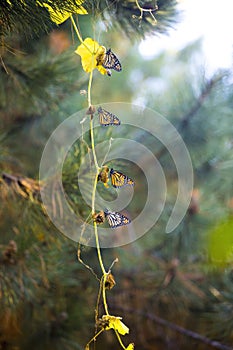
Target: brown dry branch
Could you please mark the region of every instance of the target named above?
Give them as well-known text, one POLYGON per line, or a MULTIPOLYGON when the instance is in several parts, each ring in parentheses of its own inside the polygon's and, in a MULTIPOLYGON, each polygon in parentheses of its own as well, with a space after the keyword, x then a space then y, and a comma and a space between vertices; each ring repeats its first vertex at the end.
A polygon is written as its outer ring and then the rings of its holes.
POLYGON ((115 305, 115 308, 126 313, 132 314, 136 314, 143 317, 155 322, 160 325, 168 328, 185 336, 189 337, 193 339, 201 342, 214 348, 222 350, 233 350, 233 347, 226 345, 223 344, 219 342, 208 338, 200 334, 187 329, 166 320, 148 312, 138 311, 137 310, 124 307, 120 307, 115 305))
POLYGON ((11 191, 15 193, 24 198, 29 198, 33 201, 35 200, 39 200, 40 194, 40 186, 38 181, 33 179, 22 176, 14 175, 3 172, 0 181, 1 194, 3 194, 3 196, 7 194, 11 191))

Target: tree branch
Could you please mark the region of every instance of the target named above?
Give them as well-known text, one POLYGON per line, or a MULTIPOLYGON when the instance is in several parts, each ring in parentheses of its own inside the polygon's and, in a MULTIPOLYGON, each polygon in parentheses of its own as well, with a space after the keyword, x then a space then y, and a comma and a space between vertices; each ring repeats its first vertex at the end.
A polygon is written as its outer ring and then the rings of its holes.
POLYGON ((214 348, 222 350, 233 350, 233 347, 225 345, 217 341, 208 338, 200 334, 184 328, 178 325, 161 318, 153 314, 141 311, 137 311, 134 309, 127 308, 114 306, 114 308, 119 309, 125 312, 128 312, 132 314, 137 314, 148 319, 157 323, 162 326, 169 328, 183 335, 190 337, 214 348))
POLYGON ((212 90, 216 85, 224 76, 224 74, 219 74, 215 76, 214 76, 208 81, 207 82, 202 91, 200 95, 197 99, 195 104, 183 117, 180 122, 178 126, 178 130, 183 131, 189 124, 192 119, 198 111, 202 106, 207 97, 209 96, 212 90))
MULTIPOLYGON (((196 102, 192 108, 182 117, 176 128, 177 128, 178 131, 184 131, 189 125, 191 121, 195 116, 198 111, 202 106, 204 102, 210 94, 211 92, 218 82, 222 80, 222 78, 226 75, 223 73, 221 73, 217 75, 212 77, 205 85, 201 93, 196 100, 196 102)), ((167 153, 167 149, 166 147, 162 147, 155 155, 157 159, 160 159, 163 155, 167 153)))

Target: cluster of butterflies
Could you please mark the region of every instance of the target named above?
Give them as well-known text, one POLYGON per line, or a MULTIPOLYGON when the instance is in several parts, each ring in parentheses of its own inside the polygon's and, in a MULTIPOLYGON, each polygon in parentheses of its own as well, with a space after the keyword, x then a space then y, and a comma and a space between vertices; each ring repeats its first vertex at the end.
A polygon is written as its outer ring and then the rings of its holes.
MULTIPOLYGON (((117 188, 123 187, 127 185, 134 185, 134 181, 126 175, 119 171, 115 170, 111 168, 109 172, 108 167, 104 167, 101 171, 98 176, 98 181, 102 181, 106 185, 109 179, 108 172, 111 179, 112 187, 117 188)), ((118 212, 113 212, 106 209, 96 214, 95 214, 93 218, 96 223, 100 224, 107 220, 110 227, 115 228, 129 224, 132 221, 124 215, 118 212)), ((108 75, 111 76, 111 68, 119 73, 122 69, 121 63, 114 53, 109 48, 106 52, 101 63, 104 68, 106 68, 108 75)), ((117 116, 99 106, 98 110, 99 121, 100 125, 105 126, 116 125, 116 126, 121 124, 120 120, 117 116)))
MULTIPOLYGON (((104 68, 106 68, 108 75, 111 76, 111 69, 115 70, 115 71, 119 72, 123 69, 120 62, 116 55, 110 50, 112 49, 108 49, 104 55, 102 60, 101 63, 104 68)), ((101 107, 99 107, 97 111, 98 111, 98 113, 100 125, 104 126, 115 125, 119 125, 122 123, 121 122, 118 117, 116 117, 113 113, 109 112, 101 107)))
MULTIPOLYGON (((109 168, 105 166, 101 171, 98 176, 98 181, 101 181, 106 185, 109 180, 109 175, 110 177, 112 186, 115 188, 120 188, 128 185, 133 186, 134 186, 134 182, 131 178, 119 171, 115 170, 112 167, 109 171, 109 168)), ((107 219, 108 223, 111 228, 115 228, 129 224, 132 221, 124 215, 118 212, 112 212, 106 209, 104 212, 101 212, 95 215, 94 219, 96 223, 100 223, 104 222, 105 218, 107 219)))

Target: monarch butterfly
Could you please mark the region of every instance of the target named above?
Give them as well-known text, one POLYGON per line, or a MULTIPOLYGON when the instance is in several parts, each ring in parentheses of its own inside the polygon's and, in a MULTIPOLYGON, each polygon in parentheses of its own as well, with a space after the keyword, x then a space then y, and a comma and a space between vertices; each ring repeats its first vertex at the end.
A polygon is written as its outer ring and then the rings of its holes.
POLYGON ((130 223, 131 221, 131 220, 122 214, 118 212, 112 212, 106 209, 105 208, 104 214, 111 228, 117 228, 117 227, 126 225, 130 223))
POLYGON ((105 215, 103 211, 98 212, 100 213, 96 213, 92 215, 92 217, 95 223, 96 222, 98 224, 100 224, 104 222, 105 220, 105 215))
POLYGON ((120 72, 122 69, 122 67, 120 62, 117 57, 111 50, 112 49, 108 49, 105 54, 103 59, 102 66, 107 69, 112 69, 118 72, 120 72))
POLYGON ((118 188, 128 185, 134 185, 134 181, 126 175, 120 172, 113 169, 110 169, 110 173, 111 181, 113 187, 118 188))
POLYGON ((113 114, 109 112, 101 107, 99 107, 97 111, 98 111, 99 121, 102 126, 116 125, 120 125, 121 123, 119 119, 113 114))

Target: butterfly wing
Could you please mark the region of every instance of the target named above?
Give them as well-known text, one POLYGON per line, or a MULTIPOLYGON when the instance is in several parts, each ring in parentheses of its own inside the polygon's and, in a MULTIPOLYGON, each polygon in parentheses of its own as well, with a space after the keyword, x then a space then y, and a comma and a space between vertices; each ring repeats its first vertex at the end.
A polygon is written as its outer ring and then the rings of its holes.
POLYGON ((124 174, 120 172, 113 169, 111 169, 110 172, 111 182, 113 187, 118 188, 128 185, 134 185, 134 181, 130 178, 124 174))
POLYGON ((111 125, 120 125, 121 124, 121 120, 120 122, 119 118, 112 114, 112 118, 113 116, 111 125))
POLYGON ((127 177, 127 181, 126 185, 129 185, 134 186, 135 183, 134 182, 131 178, 127 177))
POLYGON ((109 112, 101 107, 99 107, 98 110, 99 121, 102 126, 116 125, 120 125, 121 122, 120 121, 115 115, 109 112))
POLYGON ((117 228, 117 227, 126 225, 130 223, 132 221, 124 215, 120 213, 116 212, 111 212, 107 210, 106 209, 104 213, 110 227, 113 228, 117 228))
POLYGON ((100 107, 99 106, 98 111, 99 121, 101 125, 106 126, 111 125, 111 114, 112 113, 108 112, 100 107))
POLYGON ((116 55, 109 49, 105 54, 104 60, 102 64, 103 67, 107 69, 112 69, 119 72, 122 70, 122 67, 120 62, 116 55))
POLYGON ((118 188, 125 186, 126 182, 126 180, 127 176, 120 172, 112 169, 111 168, 110 173, 112 185, 113 187, 118 188))

